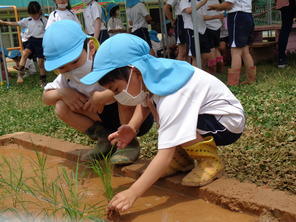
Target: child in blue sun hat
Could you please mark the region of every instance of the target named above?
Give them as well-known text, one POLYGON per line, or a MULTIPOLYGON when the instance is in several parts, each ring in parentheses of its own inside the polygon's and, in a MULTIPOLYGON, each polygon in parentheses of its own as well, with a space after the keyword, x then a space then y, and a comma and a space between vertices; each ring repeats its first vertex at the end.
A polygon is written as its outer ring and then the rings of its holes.
MULTIPOLYGON (((151 111, 159 125, 158 134, 158 152, 141 177, 128 189, 117 194, 110 202, 109 210, 126 210, 132 206, 135 200, 139 197, 156 181, 161 177, 181 171, 192 170, 182 179, 182 184, 188 186, 202 186, 209 183, 221 175, 223 170, 223 163, 217 153, 217 145, 226 145, 234 143, 242 134, 245 123, 245 118, 243 108, 239 101, 231 92, 224 83, 215 77, 182 61, 154 57, 149 54, 150 48, 148 44, 139 37, 128 34, 119 34, 104 42, 95 56, 93 71, 80 80, 89 85, 98 82, 106 88, 114 92, 114 97, 120 104, 131 105, 141 104, 141 109, 137 109, 139 121, 143 113, 151 111), (194 159, 198 162, 198 166, 194 166, 194 159)), ((129 135, 124 132, 119 131, 109 136, 109 140, 120 148, 124 142, 130 140, 129 135)))
MULTIPOLYGON (((122 123, 130 124, 132 130, 129 134, 140 136, 146 133, 151 127, 153 123, 153 119, 151 115, 146 115, 143 122, 131 122, 130 119, 134 111, 135 107, 129 107, 118 105, 113 96, 113 92, 104 88, 97 83, 92 84, 88 86, 81 83, 79 79, 91 72, 93 63, 93 58, 99 45, 96 39, 85 34, 77 22, 70 20, 64 20, 53 23, 46 31, 43 42, 44 52, 46 59, 45 66, 46 70, 51 71, 56 70, 60 73, 54 81, 47 84, 44 89, 43 96, 43 102, 47 105, 55 106, 56 115, 63 121, 70 126, 87 135, 92 139, 97 140, 96 148, 82 155, 81 160, 86 161, 100 156, 109 152, 111 148, 111 145, 107 138, 109 134, 116 131, 120 127, 122 123)), ((110 161, 114 164, 128 164, 133 162, 138 159, 140 147, 136 138, 125 144, 127 147, 126 151, 118 150, 112 156, 110 161)))

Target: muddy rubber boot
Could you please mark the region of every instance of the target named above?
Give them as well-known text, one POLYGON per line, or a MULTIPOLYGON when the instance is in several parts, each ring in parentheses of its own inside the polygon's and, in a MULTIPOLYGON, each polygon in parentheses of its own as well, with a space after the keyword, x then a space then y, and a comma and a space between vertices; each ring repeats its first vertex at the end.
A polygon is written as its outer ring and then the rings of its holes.
POLYGON ((87 152, 81 156, 80 160, 83 161, 87 161, 102 157, 106 155, 110 152, 112 146, 109 141, 108 138, 108 136, 110 132, 104 128, 100 122, 96 122, 88 129, 87 129, 85 133, 92 139, 95 140, 97 140, 97 144, 95 145, 94 149, 87 152))
POLYGON ((256 66, 252 66, 254 67, 251 67, 247 69, 247 74, 246 72, 247 77, 246 81, 241 82, 241 84, 251 84, 255 82, 256 82, 256 66))
POLYGON ((227 84, 229 86, 235 86, 239 85, 240 75, 240 69, 234 69, 230 68, 228 69, 227 84))
POLYGON ((184 177, 182 181, 182 185, 189 186, 197 186, 197 187, 206 185, 210 183, 214 180, 222 176, 224 167, 222 161, 217 153, 217 147, 214 141, 213 137, 206 137, 204 141, 185 147, 184 148, 191 158, 197 160, 198 164, 184 177))
POLYGON ((208 67, 209 73, 211 73, 213 75, 217 74, 216 73, 216 59, 217 58, 208 60, 208 67))
POLYGON ((224 72, 224 60, 223 56, 218 56, 220 57, 216 57, 216 71, 219 75, 220 74, 224 72))
POLYGON ((140 145, 137 139, 135 138, 131 141, 132 142, 125 147, 126 148, 121 149, 117 149, 117 150, 112 156, 110 159, 111 163, 117 165, 125 165, 133 163, 138 159, 140 152, 140 145))
POLYGON ((187 172, 193 169, 194 167, 194 161, 187 153, 183 148, 179 147, 177 147, 174 154, 173 158, 169 166, 169 167, 165 173, 162 177, 172 176, 173 175, 179 172, 187 172))

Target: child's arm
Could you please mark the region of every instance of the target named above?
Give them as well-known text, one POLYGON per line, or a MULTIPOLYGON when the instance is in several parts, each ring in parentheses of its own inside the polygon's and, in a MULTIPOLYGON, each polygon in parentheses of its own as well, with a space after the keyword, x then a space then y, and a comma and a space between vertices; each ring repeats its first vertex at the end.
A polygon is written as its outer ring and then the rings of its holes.
POLYGON ((142 195, 147 190, 165 173, 173 157, 175 151, 175 147, 171 148, 159 150, 157 154, 150 163, 144 172, 137 181, 134 182, 130 188, 124 191, 117 194, 110 202, 109 207, 108 205, 109 210, 117 209, 116 210, 124 211, 131 207, 136 199, 142 195))
POLYGON ((99 35, 100 35, 101 25, 102 22, 100 18, 97 18, 95 21, 95 25, 94 38, 98 39, 99 35))
POLYGON ((93 93, 93 94, 84 105, 83 108, 83 110, 88 110, 89 112, 96 113, 101 113, 103 110, 105 105, 111 103, 115 101, 114 97, 114 93, 110 90, 107 89, 103 91, 97 91, 93 93))
POLYGON ((174 17, 173 19, 172 6, 169 4, 165 4, 164 7, 165 14, 168 19, 170 20, 172 25, 174 25, 175 21, 174 17))
POLYGON ((222 14, 216 14, 218 15, 206 16, 203 17, 205 21, 217 19, 223 19, 224 17, 224 15, 222 14))
POLYGON ((69 107, 72 111, 79 110, 80 110, 87 101, 87 97, 73 89, 69 88, 60 88, 58 89, 45 90, 43 93, 42 99, 44 104, 49 105, 55 105, 58 100, 63 100, 69 107))
POLYGON ((131 118, 128 122, 128 124, 125 124, 120 127, 117 131, 109 135, 108 139, 109 139, 112 145, 116 144, 118 148, 123 148, 127 146, 133 138, 135 138, 139 129, 150 113, 150 111, 148 107, 143 107, 142 105, 138 105, 135 109, 135 110, 131 118))
POLYGON ((216 4, 210 5, 208 6, 208 10, 215 10, 220 11, 227 10, 231 10, 234 4, 230 2, 224 1, 226 2, 224 2, 220 4, 216 4))
POLYGON ((20 26, 20 24, 16 22, 11 22, 0 20, 0 24, 4 25, 13 26, 20 26))

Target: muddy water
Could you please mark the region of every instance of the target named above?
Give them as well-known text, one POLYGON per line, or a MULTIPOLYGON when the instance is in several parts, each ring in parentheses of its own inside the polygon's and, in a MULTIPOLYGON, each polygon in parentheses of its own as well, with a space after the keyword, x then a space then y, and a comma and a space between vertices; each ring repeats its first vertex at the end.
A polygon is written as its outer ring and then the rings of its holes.
MULTIPOLYGON (((193 199, 193 198, 154 186, 142 197, 138 199, 133 207, 121 216, 121 221, 128 222, 130 221, 135 222, 192 222, 255 222, 257 218, 249 215, 229 211, 199 199, 193 199)), ((18 163, 22 165, 24 169, 24 176, 27 177, 34 176, 33 167, 32 163, 36 160, 36 155, 34 151, 25 149, 15 144, 11 144, 4 146, 0 146, 0 157, 5 157, 9 160, 14 161, 16 166, 18 163)), ((80 188, 84 193, 85 196, 84 201, 88 203, 93 203, 99 201, 105 201, 102 203, 106 204, 103 188, 98 177, 93 174, 88 170, 82 167, 81 170, 86 172, 84 176, 80 178, 81 183, 80 188)), ((53 156, 47 156, 46 174, 49 179, 55 179, 58 175, 59 169, 62 167, 66 168, 68 172, 75 170, 76 164, 77 163, 53 156)), ((114 176, 112 183, 116 192, 128 188, 133 181, 131 178, 114 176)), ((29 208, 33 211, 37 211, 36 205, 35 207, 29 208)), ((0 164, 3 163, 2 158, 0 158, 0 164)), ((42 203, 40 205, 46 205, 46 203, 42 203)), ((4 177, 9 175, 0 175, 4 177)), ((10 204, 8 200, 6 204, 10 204)), ((29 199, 31 197, 25 197, 29 199)))

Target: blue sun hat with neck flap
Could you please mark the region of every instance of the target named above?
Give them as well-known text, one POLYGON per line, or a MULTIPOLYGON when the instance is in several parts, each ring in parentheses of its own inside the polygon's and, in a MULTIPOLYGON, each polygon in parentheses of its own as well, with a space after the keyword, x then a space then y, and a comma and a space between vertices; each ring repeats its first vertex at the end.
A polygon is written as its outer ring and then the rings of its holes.
POLYGON ((141 73, 145 85, 150 92, 156 95, 163 96, 171 94, 183 87, 192 76, 195 70, 189 63, 183 61, 161 58, 157 58, 149 54, 150 48, 146 42, 137 36, 129 34, 117 34, 104 42, 97 52, 95 57, 93 71, 80 80, 83 83, 87 85, 91 85, 98 81, 107 74, 114 69, 130 65, 135 66, 141 73))

